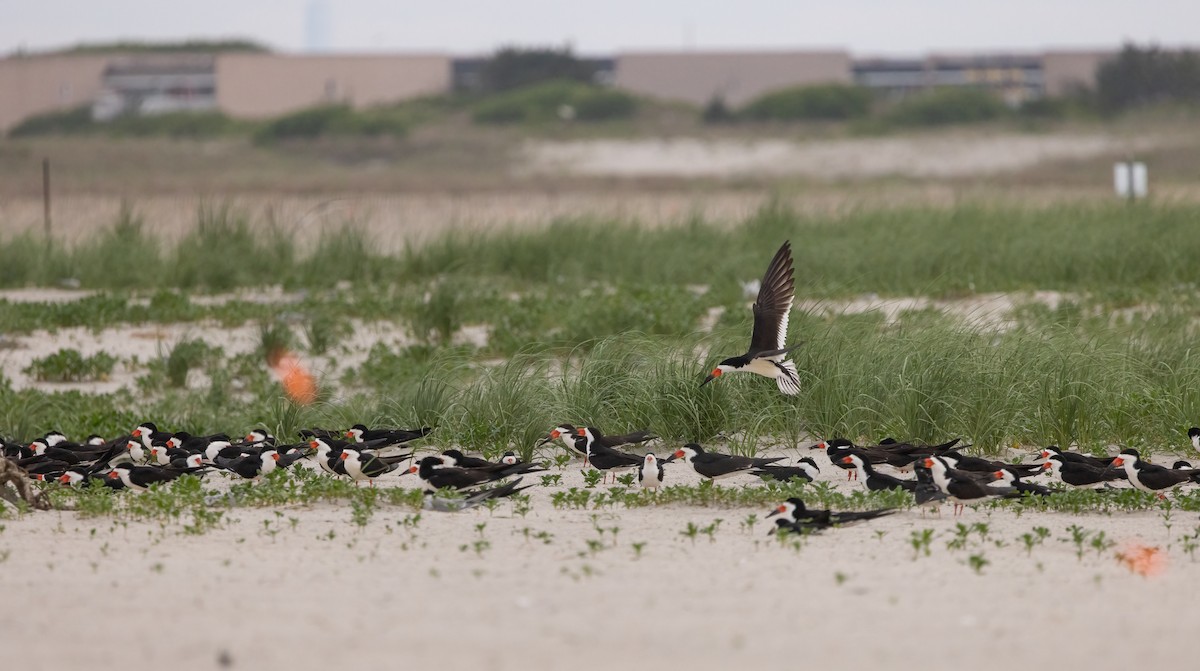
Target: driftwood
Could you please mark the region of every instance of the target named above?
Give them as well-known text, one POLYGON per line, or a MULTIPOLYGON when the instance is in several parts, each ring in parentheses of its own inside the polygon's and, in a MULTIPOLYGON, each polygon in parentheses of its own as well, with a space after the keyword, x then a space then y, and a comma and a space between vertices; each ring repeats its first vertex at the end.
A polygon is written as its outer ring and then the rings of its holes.
POLYGON ((48 497, 42 492, 32 486, 24 470, 7 458, 0 457, 0 498, 14 505, 23 500, 36 510, 48 510, 51 506, 48 497))

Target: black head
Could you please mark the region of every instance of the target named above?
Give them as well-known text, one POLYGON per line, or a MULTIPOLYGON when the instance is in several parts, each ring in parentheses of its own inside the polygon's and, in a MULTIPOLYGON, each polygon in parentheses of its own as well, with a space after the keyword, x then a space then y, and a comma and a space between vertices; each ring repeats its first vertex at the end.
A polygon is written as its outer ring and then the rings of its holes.
POLYGON ((445 463, 439 455, 431 455, 423 458, 418 462, 421 467, 435 467, 445 463))
POLYGON ((451 457, 457 461, 463 459, 465 455, 461 451, 457 449, 449 449, 442 452, 443 455, 451 457))
POLYGON ((1181 469, 1191 469, 1192 465, 1188 462, 1183 460, 1179 460, 1173 463, 1171 468, 1176 470, 1181 469))
POLYGON ((800 498, 796 497, 787 498, 787 502, 793 504, 796 512, 804 512, 806 509, 804 502, 800 498))
POLYGON ((1200 427, 1192 427, 1188 429, 1188 434, 1189 438, 1193 438, 1199 436, 1200 436, 1200 427))
POLYGON ((699 444, 695 443, 688 443, 683 446, 689 448, 690 448, 698 454, 703 454, 704 450, 699 444))
POLYGON ((361 424, 356 424, 349 428, 365 432, 369 429, 365 426, 365 425, 360 423, 361 424))
POLYGON ((1125 448, 1119 454, 1119 456, 1126 461, 1140 461, 1140 453, 1135 448, 1125 448))
POLYGON ((837 449, 853 447, 853 443, 851 440, 843 438, 835 438, 828 442, 828 447, 837 449))
POLYGON ((890 437, 886 437, 880 441, 879 445, 893 445, 898 443, 894 438, 890 437))
POLYGON ((797 463, 806 463, 810 465, 814 468, 819 471, 819 468, 816 463, 813 459, 808 457, 800 458, 797 463))

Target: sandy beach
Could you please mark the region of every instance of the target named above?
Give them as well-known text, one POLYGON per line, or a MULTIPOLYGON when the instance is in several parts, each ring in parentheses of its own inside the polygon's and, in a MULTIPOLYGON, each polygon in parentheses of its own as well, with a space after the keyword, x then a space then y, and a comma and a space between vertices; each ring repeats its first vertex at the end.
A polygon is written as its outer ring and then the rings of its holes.
MULTIPOLYGON (((555 509, 553 492, 584 485, 578 462, 572 462, 557 485, 530 489, 532 508, 522 518, 507 501, 495 509, 446 514, 382 505, 364 527, 354 525, 349 504, 231 509, 224 525, 201 536, 186 535, 183 525, 84 519, 72 512, 33 513, 0 522, 0 588, 9 607, 0 610, 0 634, 9 664, 25 669, 149 667, 205 668, 325 668, 360 664, 485 669, 597 668, 675 662, 694 668, 794 668, 798 666, 1001 669, 1024 664, 1111 669, 1185 663, 1193 657, 1186 647, 1200 569, 1183 541, 1200 523, 1195 514, 1175 510, 1168 529, 1160 512, 1069 515, 967 509, 961 517, 913 511, 783 544, 766 534, 765 509, 670 506, 592 510, 555 509), (1158 575, 1140 576, 1117 559, 1118 552, 1135 542, 1160 548, 1163 564, 1158 575), (1077 556, 1069 526, 1103 533, 1115 546, 1077 556), (958 524, 987 524, 987 538, 973 532, 960 550, 947 548, 958 524), (1028 553, 1019 537, 1038 525, 1051 534, 1028 553), (912 534, 933 529, 929 557, 913 548, 912 534), (714 534, 684 535, 688 523, 707 528, 720 519, 714 534), (969 563, 973 554, 987 559, 979 573, 969 563)), ((848 492, 860 487, 818 455, 823 478, 848 492)), ((696 483, 700 479, 683 463, 668 464, 667 484, 696 483)), ((381 478, 379 486, 417 486, 415 476, 381 478)), ((736 476, 719 486, 760 486, 753 476, 736 476)), ((205 485, 220 488, 223 476, 210 476, 205 485)))

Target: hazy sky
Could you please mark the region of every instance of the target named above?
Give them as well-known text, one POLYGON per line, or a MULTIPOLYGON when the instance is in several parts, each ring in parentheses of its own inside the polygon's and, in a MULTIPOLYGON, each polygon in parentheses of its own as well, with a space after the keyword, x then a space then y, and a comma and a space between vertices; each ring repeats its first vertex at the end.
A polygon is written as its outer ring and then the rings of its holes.
POLYGON ((0 53, 23 48, 33 50, 76 43, 124 38, 161 40, 190 37, 246 36, 285 51, 303 51, 313 44, 326 44, 331 51, 417 50, 462 53, 487 52, 501 45, 572 45, 579 53, 603 53, 626 49, 846 47, 858 55, 994 49, 1037 49, 1045 47, 1111 47, 1127 40, 1175 45, 1200 45, 1200 0, 745 0, 725 2, 695 0, 0 0, 0 53), (316 31, 306 24, 310 14, 324 17, 316 31))

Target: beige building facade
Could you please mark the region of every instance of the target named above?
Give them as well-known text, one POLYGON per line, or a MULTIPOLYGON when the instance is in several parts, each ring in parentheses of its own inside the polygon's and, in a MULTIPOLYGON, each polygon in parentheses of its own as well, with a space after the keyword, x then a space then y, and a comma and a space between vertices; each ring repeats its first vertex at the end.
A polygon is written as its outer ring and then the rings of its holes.
POLYGON ((51 111, 68 109, 90 104, 99 96, 102 86, 102 75, 111 58, 106 56, 17 57, 0 59, 0 134, 26 118, 51 111))
POLYGON ((766 92, 788 87, 825 83, 852 83, 850 54, 844 51, 730 52, 697 52, 625 53, 617 55, 614 82, 616 87, 641 95, 684 101, 703 106, 715 97, 720 97, 728 104, 738 106, 766 92))
POLYGON ((451 82, 451 58, 444 55, 379 55, 375 56, 325 55, 222 54, 216 60, 217 107, 229 116, 237 118, 264 118, 323 104, 344 103, 359 108, 450 91, 451 82))
POLYGON ((1045 95, 1054 96, 1062 95, 1083 88, 1093 88, 1096 83, 1096 73, 1102 63, 1118 56, 1116 51, 1067 51, 1048 51, 1042 57, 1043 78, 1045 95))

